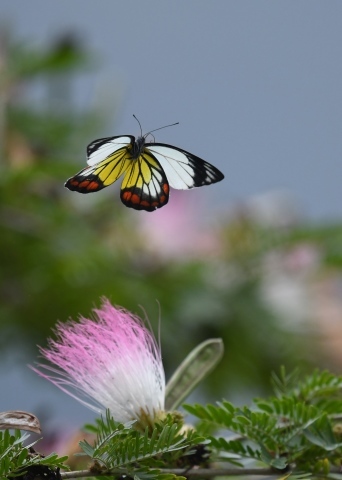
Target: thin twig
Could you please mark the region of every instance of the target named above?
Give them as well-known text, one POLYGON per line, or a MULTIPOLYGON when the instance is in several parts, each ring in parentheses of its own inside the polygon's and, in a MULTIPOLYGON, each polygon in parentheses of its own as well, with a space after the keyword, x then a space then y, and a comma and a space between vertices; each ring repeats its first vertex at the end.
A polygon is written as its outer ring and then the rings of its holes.
MULTIPOLYGON (((174 474, 172 475, 200 478, 209 478, 219 476, 239 476, 244 475, 267 476, 275 476, 279 477, 279 472, 268 468, 226 468, 228 469, 220 468, 212 468, 210 469, 201 468, 197 469, 194 469, 187 471, 183 469, 161 469, 160 474, 174 474)), ((61 473, 61 479, 67 479, 84 477, 105 476, 111 476, 127 474, 129 475, 129 473, 122 470, 113 470, 101 473, 88 470, 80 470, 82 471, 67 472, 61 473)))

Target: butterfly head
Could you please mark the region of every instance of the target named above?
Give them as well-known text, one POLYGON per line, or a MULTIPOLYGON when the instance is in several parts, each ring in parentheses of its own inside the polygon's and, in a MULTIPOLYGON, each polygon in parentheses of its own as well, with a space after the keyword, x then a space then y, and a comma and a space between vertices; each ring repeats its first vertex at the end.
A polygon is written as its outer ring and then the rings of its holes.
POLYGON ((143 135, 142 130, 141 124, 138 118, 133 114, 134 119, 135 118, 139 125, 140 129, 140 135, 135 141, 132 150, 131 155, 133 159, 134 159, 138 158, 141 154, 143 152, 147 137, 150 135, 153 137, 153 142, 155 142, 155 138, 153 134, 153 132, 172 126, 180 124, 179 123, 179 122, 161 127, 158 128, 150 131, 143 135))

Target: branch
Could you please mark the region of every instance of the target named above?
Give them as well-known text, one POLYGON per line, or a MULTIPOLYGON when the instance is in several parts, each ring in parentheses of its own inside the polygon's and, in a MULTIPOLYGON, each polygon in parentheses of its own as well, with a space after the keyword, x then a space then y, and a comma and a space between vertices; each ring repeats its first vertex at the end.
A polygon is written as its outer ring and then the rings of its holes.
MULTIPOLYGON (((225 469, 223 468, 211 469, 200 468, 191 470, 183 469, 160 469, 160 474, 171 474, 179 476, 183 476, 197 478, 209 478, 219 476, 239 476, 244 475, 267 476, 275 476, 279 477, 279 470, 278 472, 269 468, 229 468, 225 469)), ((112 470, 102 473, 89 470, 85 470, 69 472, 60 473, 62 480, 67 479, 83 477, 106 476, 110 475, 113 476, 117 475, 121 476, 126 473, 122 470, 112 470)))

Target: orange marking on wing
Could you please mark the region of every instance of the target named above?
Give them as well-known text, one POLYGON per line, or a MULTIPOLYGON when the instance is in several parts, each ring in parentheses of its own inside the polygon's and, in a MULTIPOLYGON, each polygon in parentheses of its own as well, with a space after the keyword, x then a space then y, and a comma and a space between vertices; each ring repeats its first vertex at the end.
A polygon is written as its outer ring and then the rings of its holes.
POLYGON ((131 202, 135 204, 140 204, 140 197, 136 194, 132 194, 131 197, 131 202))
POLYGON ((125 201, 129 201, 132 195, 133 194, 129 191, 125 191, 122 195, 122 197, 125 201))
POLYGON ((83 181, 78 184, 78 187, 83 188, 87 188, 90 182, 88 181, 90 180, 85 180, 83 181))
POLYGON ((87 187, 88 190, 94 190, 98 189, 99 185, 99 183, 95 181, 91 181, 87 187))
POLYGON ((169 191, 169 185, 165 183, 164 183, 162 187, 163 190, 166 195, 168 195, 169 191))

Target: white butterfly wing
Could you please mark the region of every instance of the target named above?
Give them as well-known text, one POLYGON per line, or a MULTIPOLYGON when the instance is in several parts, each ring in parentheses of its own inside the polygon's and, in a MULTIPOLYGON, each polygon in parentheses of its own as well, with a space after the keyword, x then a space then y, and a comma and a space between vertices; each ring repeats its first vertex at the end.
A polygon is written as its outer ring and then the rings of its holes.
POLYGON ((151 152, 160 163, 172 188, 183 190, 189 189, 218 182, 225 177, 216 167, 194 155, 182 149, 165 144, 155 143, 145 144, 145 148, 151 152))
POLYGON ((110 137, 98 139, 89 144, 87 148, 87 164, 91 166, 95 165, 100 162, 104 160, 118 150, 134 143, 135 139, 133 136, 122 136, 110 137))

